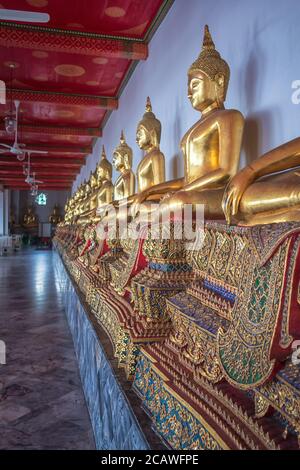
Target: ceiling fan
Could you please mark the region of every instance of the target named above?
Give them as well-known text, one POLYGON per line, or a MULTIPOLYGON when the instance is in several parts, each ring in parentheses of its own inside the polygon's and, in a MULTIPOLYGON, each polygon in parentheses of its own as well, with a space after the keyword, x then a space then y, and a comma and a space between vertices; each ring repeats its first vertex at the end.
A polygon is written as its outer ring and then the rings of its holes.
POLYGON ((18 117, 20 101, 19 100, 15 100, 14 102, 16 110, 15 131, 15 139, 13 145, 3 144, 5 143, 0 143, 0 147, 4 147, 0 149, 0 154, 3 153, 7 153, 7 151, 17 156, 18 160, 23 161, 25 158, 25 152, 27 152, 39 154, 45 154, 49 153, 47 151, 43 151, 31 149, 25 149, 26 145, 24 144, 18 143, 18 117))
POLYGON ((28 160, 23 166, 23 172, 26 177, 24 181, 33 187, 37 187, 37 184, 43 184, 43 181, 37 180, 36 177, 36 173, 34 172, 33 171, 31 175, 30 166, 30 161, 31 151, 26 151, 28 154, 28 160))
POLYGON ((49 14, 45 13, 25 11, 6 9, 0 9, 0 20, 23 22, 38 23, 45 23, 49 22, 50 18, 49 14))

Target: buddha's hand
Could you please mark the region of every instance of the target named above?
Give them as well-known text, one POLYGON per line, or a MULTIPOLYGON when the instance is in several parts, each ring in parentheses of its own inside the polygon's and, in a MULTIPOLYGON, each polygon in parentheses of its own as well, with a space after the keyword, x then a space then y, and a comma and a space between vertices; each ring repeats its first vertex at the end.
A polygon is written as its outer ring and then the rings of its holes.
POLYGON ((136 217, 137 216, 140 209, 140 205, 146 200, 147 196, 145 192, 145 191, 138 194, 137 194, 131 207, 131 215, 132 217, 136 217))
POLYGON ((247 167, 243 169, 229 181, 228 185, 226 186, 222 202, 222 207, 227 223, 230 224, 233 217, 238 213, 240 202, 245 191, 251 184, 255 179, 255 173, 253 169, 248 165, 247 167))
POLYGON ((167 203, 170 198, 171 198, 174 193, 174 191, 172 192, 167 192, 162 198, 161 197, 160 204, 167 203))

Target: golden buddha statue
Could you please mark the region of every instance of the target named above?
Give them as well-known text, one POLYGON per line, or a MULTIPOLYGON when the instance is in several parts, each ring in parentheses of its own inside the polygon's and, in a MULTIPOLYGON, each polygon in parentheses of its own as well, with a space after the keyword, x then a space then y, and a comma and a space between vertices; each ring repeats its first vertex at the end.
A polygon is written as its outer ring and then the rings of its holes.
POLYGON ((64 220, 63 218, 64 223, 69 223, 70 221, 70 214, 71 210, 72 198, 68 198, 65 204, 64 209, 64 220))
POLYGON ((75 204, 74 215, 76 220, 77 220, 81 213, 81 211, 83 208, 83 202, 85 191, 85 182, 81 184, 77 190, 75 196, 75 204))
POLYGON ((92 173, 91 171, 90 176, 86 183, 85 187, 84 204, 84 212, 87 211, 89 211, 90 204, 91 190, 92 192, 91 185, 91 177, 92 173))
POLYGON ((92 173, 91 172, 89 180, 85 180, 83 184, 83 194, 79 208, 79 217, 77 222, 80 223, 84 223, 88 222, 88 219, 87 214, 89 214, 90 210, 90 201, 92 189, 91 188, 91 177, 92 173))
POLYGON ((97 176, 97 166, 95 170, 95 171, 91 173, 90 181, 91 193, 89 204, 89 210, 91 211, 95 211, 97 207, 97 195, 102 183, 102 181, 98 181, 97 176))
POLYGON ((127 205, 131 203, 135 192, 135 175, 132 170, 132 162, 133 154, 132 150, 125 141, 124 133, 122 130, 119 144, 114 151, 113 156, 113 165, 116 170, 120 172, 120 175, 117 179, 113 187, 113 200, 112 205, 114 208, 113 212, 108 211, 103 214, 102 221, 104 226, 109 223, 114 224, 122 218, 124 224, 128 224, 127 210, 123 213, 121 210, 122 206, 127 209, 127 205))
POLYGON ((113 201, 120 201, 125 198, 128 198, 134 194, 135 190, 135 176, 132 170, 132 161, 133 153, 131 148, 126 144, 123 130, 121 133, 120 142, 119 146, 116 148, 113 154, 113 164, 116 170, 121 173, 114 185, 113 192, 113 201))
POLYGON ((91 172, 88 184, 89 187, 86 190, 85 210, 80 216, 80 223, 89 223, 95 218, 98 201, 98 194, 100 189, 102 185, 102 174, 99 169, 99 175, 98 172, 98 168, 102 161, 100 161, 93 172, 91 172))
POLYGON ((178 189, 179 186, 176 180, 165 182, 165 159, 164 155, 160 150, 161 128, 161 124, 152 111, 152 107, 149 96, 146 103, 146 111, 143 116, 142 120, 138 123, 136 135, 136 141, 138 145, 145 153, 143 158, 139 164, 136 173, 137 177, 138 189, 137 193, 132 199, 133 202, 131 212, 133 216, 140 215, 140 221, 145 215, 145 220, 148 220, 148 215, 151 210, 151 204, 158 203, 167 192, 178 189))
POLYGON ((64 219, 66 223, 71 224, 73 223, 74 214, 75 206, 75 195, 73 195, 69 200, 66 205, 65 208, 65 215, 64 219))
POLYGON ((226 219, 229 224, 233 222, 243 225, 253 225, 295 221, 300 221, 300 195, 299 191, 300 173, 298 169, 300 162, 300 138, 297 138, 268 152, 237 173, 227 186, 224 196, 223 202, 223 206, 226 219), (285 173, 278 174, 280 171, 285 173))
POLYGON ((101 185, 97 195, 97 215, 93 219, 94 223, 100 221, 102 217, 105 212, 105 207, 112 202, 113 196, 112 172, 112 165, 107 159, 104 146, 103 144, 102 150, 101 159, 97 167, 97 178, 99 185, 101 181, 101 185))
POLYGON ((33 227, 37 226, 38 222, 38 219, 36 215, 34 214, 33 209, 33 208, 29 206, 27 209, 25 215, 24 213, 23 222, 24 226, 29 227, 33 227))
POLYGON ((79 211, 79 204, 81 193, 81 186, 79 186, 76 191, 73 197, 73 202, 74 200, 73 207, 73 221, 74 223, 78 215, 79 211))
POLYGON ((79 209, 79 217, 81 217, 85 212, 87 203, 89 198, 90 192, 90 188, 89 181, 88 181, 85 179, 83 184, 82 195, 81 201, 79 209))
POLYGON ((49 217, 49 221, 51 224, 56 225, 62 220, 60 215, 59 213, 59 209, 57 204, 55 204, 51 215, 49 217))
POLYGON ((211 219, 218 219, 224 217, 221 204, 223 195, 227 182, 236 172, 238 167, 244 123, 244 118, 238 110, 225 110, 224 106, 230 74, 230 70, 228 65, 216 50, 207 25, 205 27, 202 51, 188 71, 188 96, 194 109, 201 112, 201 118, 186 133, 181 142, 184 159, 184 178, 177 180, 180 190, 164 198, 162 211, 167 209, 171 211, 180 208, 185 204, 204 204, 205 216, 211 219))

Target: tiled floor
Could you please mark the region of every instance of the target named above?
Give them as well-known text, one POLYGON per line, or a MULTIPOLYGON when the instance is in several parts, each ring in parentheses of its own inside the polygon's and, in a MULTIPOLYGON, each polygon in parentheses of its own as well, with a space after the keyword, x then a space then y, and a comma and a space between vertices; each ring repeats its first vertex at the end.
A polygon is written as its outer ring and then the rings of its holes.
POLYGON ((91 426, 82 390, 71 336, 63 310, 59 291, 55 281, 55 276, 52 264, 52 253, 48 251, 37 251, 26 249, 14 255, 0 257, 0 339, 6 342, 6 365, 0 365, 0 449, 95 449, 91 426))

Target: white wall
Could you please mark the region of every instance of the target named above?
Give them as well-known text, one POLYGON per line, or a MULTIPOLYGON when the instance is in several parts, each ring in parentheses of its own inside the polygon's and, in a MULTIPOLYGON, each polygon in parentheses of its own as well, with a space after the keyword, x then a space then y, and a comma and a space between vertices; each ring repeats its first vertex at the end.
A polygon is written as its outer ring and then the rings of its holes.
POLYGON ((112 153, 119 141, 120 130, 124 128, 127 141, 134 151, 134 170, 141 158, 141 153, 135 142, 136 126, 144 111, 146 95, 151 97, 153 110, 162 123, 162 133, 161 148, 166 157, 166 177, 170 179, 183 174, 182 156, 179 149, 179 143, 186 130, 199 119, 199 115, 191 106, 187 98, 187 69, 200 52, 204 25, 208 24, 217 49, 230 65, 231 75, 226 107, 239 109, 246 118, 246 124, 241 162, 241 166, 256 158, 269 149, 300 135, 299 119, 300 115, 300 106, 292 103, 292 82, 300 78, 299 60, 300 56, 300 4, 298 0, 176 0, 174 4, 153 38, 149 48, 149 57, 147 61, 139 63, 119 101, 119 109, 112 114, 104 130, 104 137, 98 140, 91 155, 74 184, 73 189, 93 170, 100 157, 102 140, 106 147, 108 157, 111 159, 112 153))

